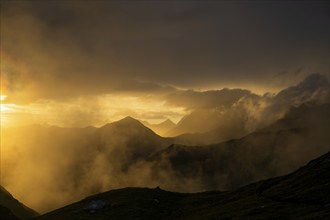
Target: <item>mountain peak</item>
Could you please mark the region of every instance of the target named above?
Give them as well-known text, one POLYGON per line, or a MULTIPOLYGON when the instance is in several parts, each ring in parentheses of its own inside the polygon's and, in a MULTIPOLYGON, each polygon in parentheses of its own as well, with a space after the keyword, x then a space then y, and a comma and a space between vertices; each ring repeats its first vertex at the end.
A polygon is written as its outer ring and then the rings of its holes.
POLYGON ((103 126, 104 127, 116 125, 144 125, 141 122, 136 119, 134 119, 134 118, 130 116, 126 116, 126 117, 117 121, 109 123, 103 126))
POLYGON ((138 120, 130 116, 126 116, 126 117, 116 122, 120 122, 135 123, 140 123, 138 120))
POLYGON ((142 131, 150 130, 152 132, 151 130, 144 125, 138 120, 130 116, 128 116, 118 121, 108 124, 102 127, 105 128, 110 128, 121 129, 128 130, 132 129, 142 131))
POLYGON ((145 126, 149 128, 159 135, 163 135, 167 132, 172 129, 177 125, 169 119, 166 119, 166 120, 158 124, 151 124, 147 122, 146 121, 142 122, 145 126))
POLYGON ((162 125, 173 126, 177 125, 172 121, 173 120, 167 119, 161 123, 159 124, 162 125))

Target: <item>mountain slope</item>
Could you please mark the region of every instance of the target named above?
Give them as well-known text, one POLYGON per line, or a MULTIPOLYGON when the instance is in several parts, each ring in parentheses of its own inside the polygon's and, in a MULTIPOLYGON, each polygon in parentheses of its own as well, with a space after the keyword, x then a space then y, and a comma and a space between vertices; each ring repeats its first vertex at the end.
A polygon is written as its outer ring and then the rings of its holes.
POLYGON ((106 147, 105 152, 112 148, 108 155, 112 161, 116 161, 122 171, 127 170, 129 166, 135 163, 139 160, 142 160, 154 153, 160 150, 165 148, 172 142, 171 139, 161 137, 155 133, 150 129, 146 127, 139 121, 131 117, 127 117, 119 121, 105 125, 98 130, 96 135, 96 139, 100 142, 100 146, 106 147))
POLYGON ((329 109, 329 104, 313 106, 301 106, 293 109, 281 120, 264 129, 252 133, 242 138, 216 144, 204 146, 188 146, 175 144, 155 154, 148 159, 154 177, 158 179, 161 187, 171 190, 175 190, 187 192, 193 192, 207 190, 225 190, 234 189, 238 187, 258 180, 286 174, 296 169, 307 162, 312 158, 323 154, 329 150, 330 143, 329 142, 330 123, 328 115, 329 109))
POLYGON ((31 209, 27 207, 14 198, 6 189, 1 186, 0 187, 0 207, 1 219, 5 220, 8 219, 30 219, 37 216, 39 214, 38 213, 31 209))
POLYGON ((1 219, 6 220, 19 220, 19 218, 15 215, 13 214, 11 210, 4 206, 0 205, 0 213, 1 219))
POLYGON ((305 105, 292 109, 283 119, 264 129, 252 133, 242 138, 217 144, 202 146, 189 146, 174 144, 175 140, 170 138, 162 138, 136 120, 130 117, 98 128, 68 129, 52 127, 46 128, 39 127, 26 129, 28 134, 18 139, 19 130, 15 129, 7 139, 10 143, 3 142, 2 150, 10 149, 12 153, 4 153, 2 160, 3 181, 5 185, 12 184, 10 188, 23 193, 19 200, 40 212, 46 211, 80 199, 88 195, 95 194, 110 189, 133 186, 138 187, 152 187, 159 186, 167 190, 186 192, 193 192, 209 190, 225 190, 234 189, 243 185, 263 179, 286 174, 294 170, 314 157, 321 155, 329 150, 329 104, 322 105, 305 105), (46 203, 44 198, 55 198, 46 203))
POLYGON ((330 152, 312 161, 305 166, 288 175, 262 181, 245 186, 234 191, 220 192, 208 192, 188 194, 176 193, 164 191, 158 188, 154 189, 140 188, 129 188, 114 190, 89 197, 81 201, 35 218, 39 220, 90 219, 203 219, 230 219, 234 218, 245 219, 326 219, 330 218, 330 173, 328 172, 330 168, 330 152), (95 201, 102 201, 103 206, 91 208, 90 205, 95 201))
POLYGON ((145 126, 151 129, 156 133, 162 136, 166 135, 165 134, 176 126, 176 124, 169 119, 166 120, 158 124, 151 124, 145 121, 146 122, 142 122, 145 126))
POLYGON ((171 144, 171 139, 162 138, 133 118, 129 117, 122 120, 97 128, 90 127, 84 128, 68 128, 33 126, 3 130, 4 137, 2 148, 2 181, 5 186, 10 185, 11 189, 21 193, 19 199, 40 212, 47 211, 92 194, 98 193, 108 189, 123 186, 136 185, 136 171, 130 171, 130 167, 135 166, 139 170, 136 164, 155 153, 165 148, 171 144), (45 198, 57 198, 46 202, 45 198))

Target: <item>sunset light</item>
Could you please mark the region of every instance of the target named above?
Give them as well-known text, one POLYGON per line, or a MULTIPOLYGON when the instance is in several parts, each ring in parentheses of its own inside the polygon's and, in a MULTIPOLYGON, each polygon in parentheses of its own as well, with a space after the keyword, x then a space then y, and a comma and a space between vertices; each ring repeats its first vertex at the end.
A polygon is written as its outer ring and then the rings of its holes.
POLYGON ((4 101, 5 100, 7 96, 5 95, 0 95, 0 101, 4 101))
POLYGON ((315 0, 297 1, 216 1, 212 0, 194 1, 171 0, 153 1, 4 1, 0 0, 0 134, 0 219, 30 220, 157 219, 281 219, 329 219, 330 165, 330 121, 329 20, 330 6, 328 1, 315 0))

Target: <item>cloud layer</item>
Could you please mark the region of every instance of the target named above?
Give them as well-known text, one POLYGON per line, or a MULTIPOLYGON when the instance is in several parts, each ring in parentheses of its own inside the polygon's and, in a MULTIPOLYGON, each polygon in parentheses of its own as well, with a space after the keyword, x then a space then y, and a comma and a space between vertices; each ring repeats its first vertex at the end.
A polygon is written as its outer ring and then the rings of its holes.
POLYGON ((278 89, 296 82, 312 72, 319 72, 325 76, 329 75, 329 19, 329 4, 323 1, 303 2, 199 2, 189 3, 180 1, 162 2, 87 2, 78 5, 71 2, 26 2, 8 1, 2 3, 1 24, 1 70, 6 92, 11 103, 26 102, 41 99, 62 99, 84 95, 104 94, 119 91, 153 93, 165 88, 154 85, 172 85, 179 88, 202 89, 232 87, 256 88, 262 91, 278 89))

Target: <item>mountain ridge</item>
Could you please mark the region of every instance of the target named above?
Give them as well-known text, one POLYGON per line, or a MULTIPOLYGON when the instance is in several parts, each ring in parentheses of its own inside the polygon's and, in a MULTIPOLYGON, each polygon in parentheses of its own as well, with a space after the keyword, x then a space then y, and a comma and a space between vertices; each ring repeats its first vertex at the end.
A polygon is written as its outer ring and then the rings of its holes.
POLYGON ((223 192, 215 191, 188 194, 171 192, 165 191, 159 188, 126 188, 114 190, 91 196, 80 201, 45 214, 35 219, 41 220, 45 219, 49 220, 76 219, 114 219, 226 219, 230 218, 249 219, 264 219, 275 218, 298 219, 309 219, 313 218, 322 219, 327 219, 330 215, 330 200, 329 196, 330 190, 330 175, 328 171, 330 168, 330 152, 329 152, 313 160, 290 174, 256 182, 232 191, 227 191, 223 192), (96 208, 92 211, 88 208, 92 201, 103 201, 106 205, 100 208, 96 208))
POLYGON ((151 129, 156 133, 162 136, 166 136, 166 133, 175 127, 177 125, 174 122, 169 119, 166 119, 166 120, 158 124, 150 124, 150 123, 146 121, 142 121, 143 124, 147 127, 151 129))
MULTIPOLYGON (((34 204, 28 203, 21 196, 19 199, 33 208, 38 207, 38 211, 45 211, 79 199, 85 196, 124 186, 137 186, 154 187, 158 185, 166 190, 188 192, 211 190, 229 190, 258 180, 288 173, 312 158, 328 151, 329 144, 328 105, 319 107, 315 106, 299 107, 292 113, 299 115, 289 119, 283 124, 279 124, 271 129, 258 131, 241 138, 215 144, 191 146, 182 144, 175 144, 176 140, 171 138, 163 138, 144 126, 135 119, 130 118, 94 129, 78 129, 40 128, 36 133, 27 128, 29 134, 24 138, 17 138, 17 131, 13 129, 7 140, 14 143, 6 143, 14 149, 18 149, 14 155, 18 158, 15 162, 20 175, 23 171, 28 174, 29 178, 20 177, 18 187, 24 187, 15 190, 22 192, 31 192, 30 185, 36 186, 37 192, 42 191, 41 196, 37 197, 34 204), (43 207, 45 198, 55 198, 64 190, 67 196, 65 201, 49 201, 49 205, 43 207), (45 175, 41 176, 35 171, 41 168, 47 171, 45 175), (30 158, 34 158, 35 163, 29 162, 30 166, 26 166, 26 161, 30 158), (301 115, 308 115, 308 119, 301 120, 301 115)), ((12 174, 11 164, 6 165, 6 157, 2 161, 4 182, 16 183, 5 179, 12 174), (10 175, 5 173, 11 171, 10 175)))

